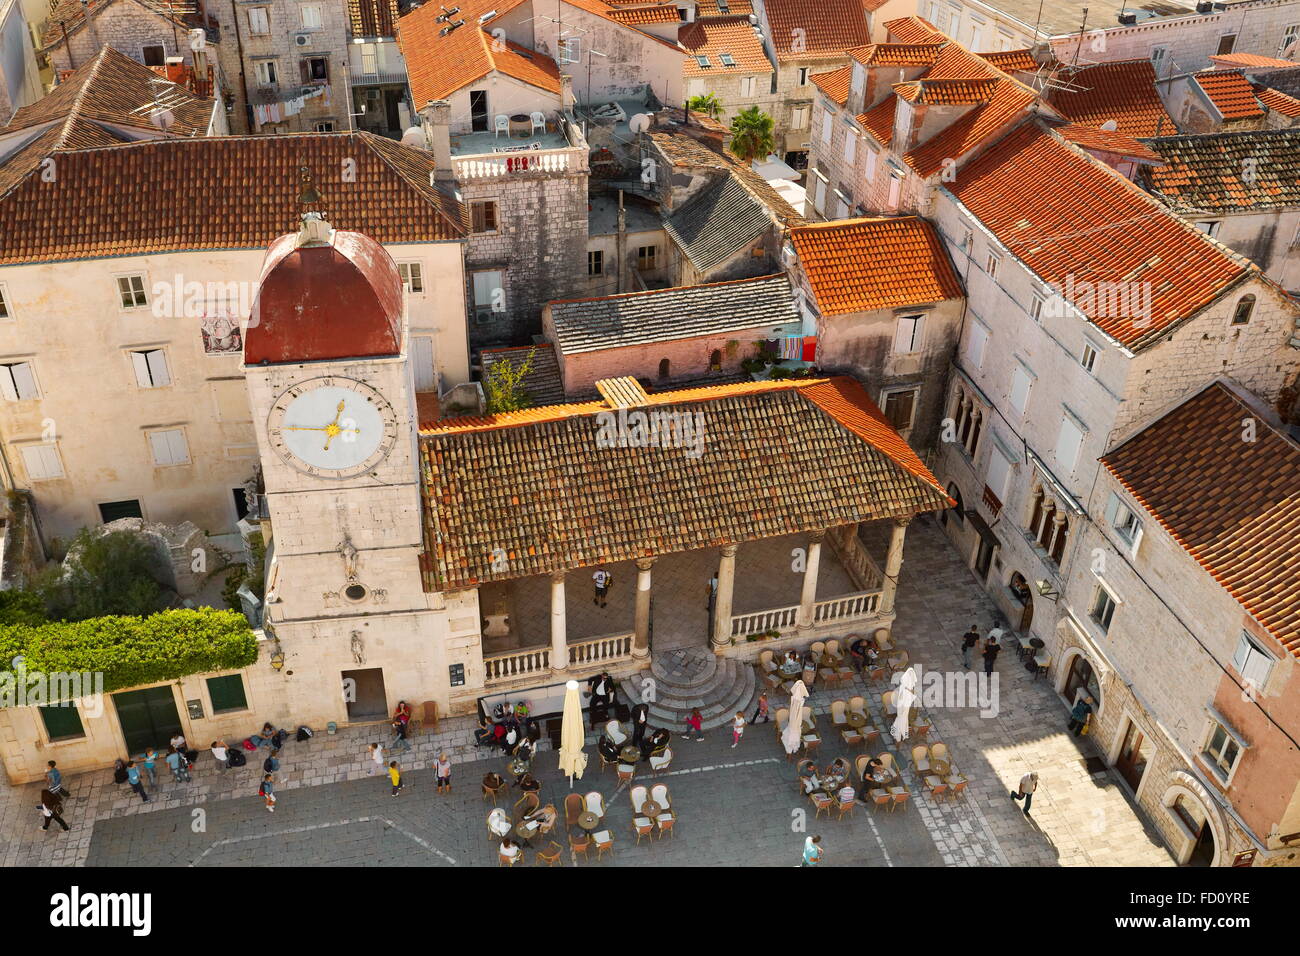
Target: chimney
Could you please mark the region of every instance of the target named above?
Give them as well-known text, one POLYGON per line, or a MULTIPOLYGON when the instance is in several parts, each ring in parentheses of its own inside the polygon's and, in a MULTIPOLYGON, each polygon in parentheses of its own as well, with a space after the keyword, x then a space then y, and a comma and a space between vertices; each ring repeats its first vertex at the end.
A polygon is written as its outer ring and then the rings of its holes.
POLYGON ((567 74, 562 74, 560 78, 561 82, 561 93, 560 100, 561 112, 567 114, 571 111, 574 101, 572 85, 572 76, 567 74))
POLYGON ((439 180, 449 180, 453 179, 451 156, 450 133, 450 100, 430 100, 420 112, 428 149, 434 154, 435 178, 439 180))

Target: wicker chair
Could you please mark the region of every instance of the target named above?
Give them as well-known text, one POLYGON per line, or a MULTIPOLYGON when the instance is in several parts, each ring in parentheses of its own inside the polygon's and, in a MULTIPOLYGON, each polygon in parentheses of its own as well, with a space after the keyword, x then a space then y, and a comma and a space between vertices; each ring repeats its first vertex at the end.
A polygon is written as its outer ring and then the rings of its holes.
POLYGON ((668 770, 671 765, 673 754, 671 746, 659 755, 652 755, 648 761, 653 775, 668 770))
POLYGON ((569 845, 572 852, 576 854, 580 853, 586 858, 592 842, 591 836, 585 832, 581 832, 575 836, 572 832, 569 836, 569 845))
POLYGON ((835 800, 828 795, 820 791, 815 791, 808 796, 816 809, 816 816, 820 816, 823 811, 829 813, 835 804, 835 800))
POLYGON ((565 797, 564 804, 566 825, 571 827, 576 825, 579 817, 585 810, 585 802, 583 796, 575 793, 570 793, 565 797))
POLYGON ((587 811, 594 813, 599 817, 603 818, 605 814, 605 803, 603 797, 599 792, 592 791, 585 794, 585 806, 587 811))
POLYGON ((546 849, 538 849, 536 856, 536 865, 540 865, 544 864, 550 867, 561 863, 562 848, 560 844, 552 840, 546 849))
POLYGON ((613 850, 613 834, 608 830, 604 830, 592 835, 594 841, 598 852, 598 860, 602 858, 604 852, 613 850))

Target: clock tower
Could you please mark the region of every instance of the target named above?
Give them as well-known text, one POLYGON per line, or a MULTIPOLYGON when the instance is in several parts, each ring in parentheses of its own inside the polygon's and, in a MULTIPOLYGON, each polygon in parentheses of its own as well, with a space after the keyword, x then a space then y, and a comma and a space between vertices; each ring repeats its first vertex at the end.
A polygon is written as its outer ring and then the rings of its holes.
POLYGON ((445 699, 446 667, 441 659, 446 613, 442 594, 424 592, 420 572, 423 532, 417 408, 404 319, 404 289, 395 263, 379 243, 360 233, 333 230, 320 212, 307 212, 298 233, 282 236, 269 247, 245 338, 244 368, 259 448, 270 520, 262 525, 267 548, 265 628, 285 656, 287 718, 360 722, 387 716, 399 700, 445 699))

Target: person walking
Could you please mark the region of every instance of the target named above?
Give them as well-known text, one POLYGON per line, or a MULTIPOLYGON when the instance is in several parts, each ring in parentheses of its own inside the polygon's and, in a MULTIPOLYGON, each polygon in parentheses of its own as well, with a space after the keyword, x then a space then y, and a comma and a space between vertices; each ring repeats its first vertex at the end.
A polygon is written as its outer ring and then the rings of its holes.
POLYGON ((49 760, 47 764, 46 778, 49 792, 55 796, 58 800, 72 799, 70 792, 64 788, 62 781, 62 774, 57 768, 55 760, 49 760))
POLYGON ((686 721, 687 729, 683 736, 684 739, 689 739, 694 735, 697 740, 703 740, 704 736, 702 729, 702 715, 699 708, 694 708, 686 721))
POLYGON ((451 773, 452 765, 444 751, 438 754, 434 767, 437 783, 437 792, 441 793, 445 792, 451 794, 451 773))
POLYGON ((278 759, 279 749, 274 749, 264 762, 263 769, 265 773, 276 773, 280 768, 280 762, 278 759))
POLYGON ((152 747, 147 747, 141 759, 143 771, 147 774, 152 789, 157 789, 157 781, 156 764, 158 757, 156 748, 152 747))
POLYGON ((379 743, 371 743, 368 747, 368 754, 371 761, 368 767, 368 775, 372 775, 378 770, 383 770, 385 766, 385 758, 383 745, 379 743))
POLYGON ((737 747, 743 735, 746 722, 744 717, 743 712, 736 712, 732 722, 733 736, 733 741, 732 748, 737 747))
POLYGON ((46 789, 41 792, 41 801, 37 806, 38 810, 43 818, 42 829, 48 831, 51 821, 58 823, 65 832, 71 829, 61 815, 63 807, 60 799, 53 791, 46 789))
POLYGON ((212 742, 210 749, 219 768, 223 771, 229 769, 229 746, 222 740, 217 740, 212 742))
POLYGON ((811 836, 806 838, 802 856, 802 861, 801 866, 808 867, 820 865, 824 857, 824 852, 821 846, 821 835, 811 836))
POLYGON ((389 748, 390 752, 398 752, 399 748, 402 753, 412 750, 411 746, 407 739, 408 728, 406 724, 399 720, 395 720, 392 724, 392 728, 394 732, 393 738, 390 742, 389 748))
POLYGON ((986 675, 992 675, 996 659, 1001 647, 993 633, 991 631, 987 638, 983 652, 984 668, 986 675))
POLYGON ((141 772, 134 760, 129 760, 126 765, 127 781, 131 787, 141 798, 143 802, 149 802, 149 798, 146 792, 142 781, 141 772))
POLYGON ((973 650, 978 644, 980 636, 976 625, 972 624, 966 633, 962 636, 961 654, 964 667, 969 670, 971 663, 971 654, 973 650))
POLYGON ((187 782, 191 780, 188 761, 184 753, 170 746, 165 760, 172 772, 175 782, 187 782))
POLYGON ((602 608, 606 607, 607 595, 613 579, 612 575, 602 563, 593 574, 594 592, 593 602, 602 608))
POLYGON ((270 812, 274 812, 277 799, 274 792, 274 783, 272 774, 266 772, 259 787, 258 794, 264 798, 266 809, 270 812))
POLYGON ((648 705, 644 703, 639 703, 632 710, 632 735, 631 742, 633 746, 640 747, 644 738, 648 724, 648 705))
POLYGON ((394 760, 389 763, 388 772, 392 787, 392 791, 391 796, 396 797, 399 793, 403 786, 401 775, 398 766, 398 762, 394 760))
POLYGON ((1011 791, 1010 796, 1015 802, 1024 799, 1024 805, 1023 809, 1024 815, 1029 816, 1033 795, 1037 788, 1039 776, 1037 772, 1030 771, 1021 778, 1017 791, 1011 791))
POLYGON ((769 705, 767 693, 765 691, 760 693, 753 718, 749 721, 752 725, 760 721, 766 722, 770 722, 769 705))
POLYGON ((1075 737, 1080 736, 1088 723, 1089 716, 1092 712, 1091 698, 1085 695, 1079 698, 1070 712, 1071 716, 1068 726, 1068 731, 1072 732, 1075 737))

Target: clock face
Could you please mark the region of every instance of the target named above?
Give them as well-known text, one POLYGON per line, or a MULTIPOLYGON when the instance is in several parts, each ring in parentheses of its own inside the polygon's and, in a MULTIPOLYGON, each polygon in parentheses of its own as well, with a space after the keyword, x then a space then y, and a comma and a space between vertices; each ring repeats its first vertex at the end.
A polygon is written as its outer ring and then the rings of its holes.
POLYGON ((268 416, 268 437, 272 446, 287 464, 308 475, 330 479, 352 478, 370 471, 379 465, 394 447, 397 436, 396 415, 391 405, 373 388, 357 380, 335 377, 322 377, 295 385, 277 398, 268 416))

